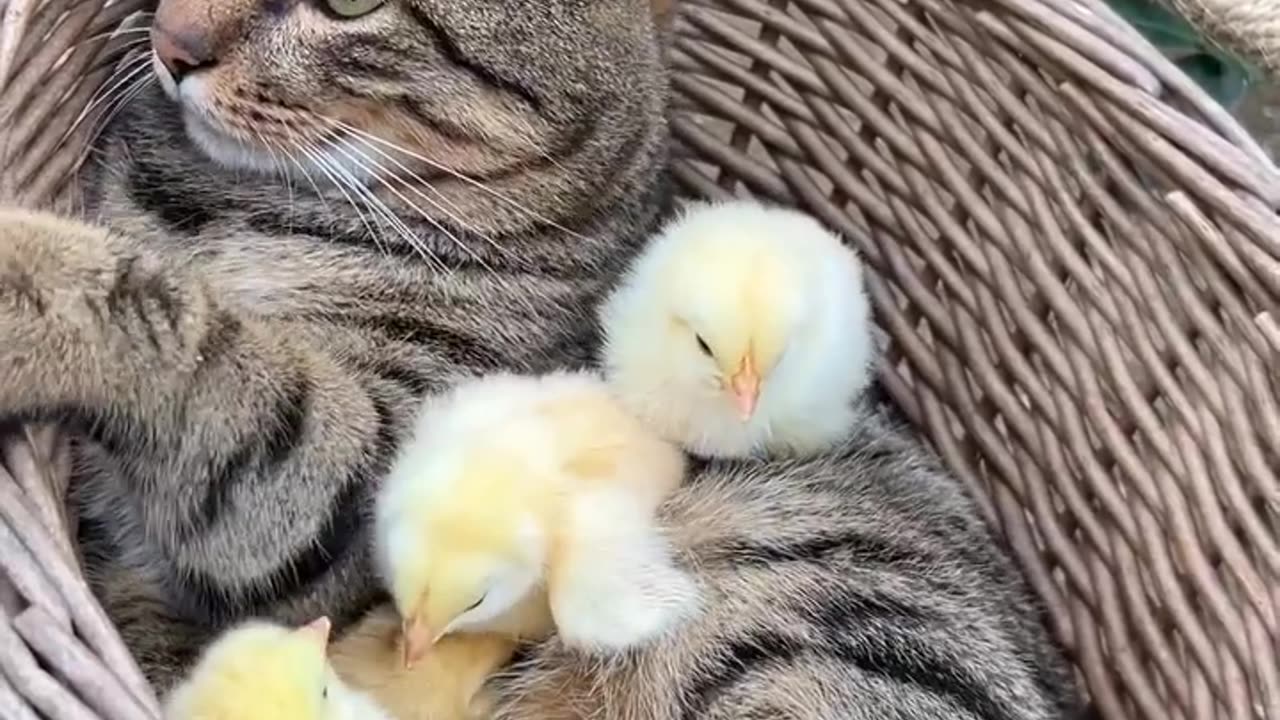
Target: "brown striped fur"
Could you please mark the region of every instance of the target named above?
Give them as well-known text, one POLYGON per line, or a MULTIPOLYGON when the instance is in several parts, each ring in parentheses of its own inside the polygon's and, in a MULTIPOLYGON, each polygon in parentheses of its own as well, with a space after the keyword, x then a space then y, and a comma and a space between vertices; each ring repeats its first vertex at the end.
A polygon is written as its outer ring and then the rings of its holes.
POLYGON ((889 412, 868 402, 859 412, 853 436, 829 454, 805 460, 706 463, 666 505, 662 517, 685 565, 698 577, 706 598, 706 612, 657 644, 615 657, 591 657, 551 641, 531 650, 522 662, 490 684, 500 706, 494 720, 731 720, 943 720, 1046 720, 1077 717, 1076 699, 1067 669, 1041 624, 1039 607, 959 486, 889 412))
POLYGON ((212 632, 250 614, 298 624, 324 612, 341 628, 378 600, 381 593, 367 561, 369 499, 420 396, 456 375, 495 369, 540 370, 583 363, 593 335, 591 305, 665 208, 666 89, 649 0, 390 0, 366 17, 344 21, 325 13, 323 0, 162 0, 153 21, 213 57, 183 85, 197 88, 225 137, 258 143, 252 161, 197 148, 190 118, 152 81, 106 129, 85 184, 87 226, 39 217, 3 216, 0 261, 8 304, 0 316, 0 420, 55 419, 81 430, 75 499, 80 503, 82 541, 93 585, 153 681, 166 688, 212 632), (371 196, 386 206, 384 215, 369 208, 371 196))
MULTIPOLYGON (((342 21, 325 13, 323 0, 161 0, 155 21, 213 58, 195 71, 203 109, 215 118, 224 144, 205 148, 174 102, 152 83, 107 128, 85 183, 85 223, 0 210, 0 421, 56 419, 80 431, 74 495, 90 581, 153 682, 166 689, 214 632, 249 615, 297 624, 327 613, 341 631, 382 599, 368 559, 368 503, 421 396, 462 375, 499 368, 536 371, 591 362, 593 304, 666 210, 666 91, 652 11, 668 15, 669 0, 390 0, 364 18, 342 21)), ((492 686, 503 719, 566 718, 978 718, 1035 720, 1066 716, 1071 685, 1023 583, 977 518, 973 506, 909 434, 869 406, 847 447, 804 462, 699 465, 665 513, 672 535, 711 599, 705 615, 666 642, 619 657, 590 659, 548 642, 492 686)))

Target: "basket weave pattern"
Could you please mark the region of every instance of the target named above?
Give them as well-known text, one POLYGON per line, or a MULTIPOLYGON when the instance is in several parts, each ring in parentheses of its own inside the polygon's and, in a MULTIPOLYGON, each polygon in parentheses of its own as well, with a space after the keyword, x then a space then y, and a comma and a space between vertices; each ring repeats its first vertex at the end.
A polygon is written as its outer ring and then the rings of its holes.
MULTIPOLYGON (((1280 400, 1274 370, 1280 349, 1280 221, 1280 172, 1235 122, 1098 0, 681 0, 672 49, 677 181, 692 196, 752 195, 805 208, 847 236, 865 256, 880 322, 893 341, 882 379, 896 400, 978 498, 988 520, 1002 532, 1050 611, 1053 630, 1072 656, 1092 700, 1108 719, 1280 718, 1280 400)), ((83 585, 62 569, 75 567, 66 542, 40 545, 32 519, 54 538, 66 538, 55 497, 65 474, 48 437, 10 443, 0 481, 0 566, 11 588, 0 628, 0 709, 19 691, 31 708, 57 693, 74 694, 105 719, 143 717, 155 708, 97 611, 81 606, 83 585), (6 659, 9 647, 27 648, 65 677, 6 659), (83 642, 64 659, 51 658, 53 644, 73 629, 83 642), (96 686, 76 682, 74 671, 93 676, 96 686), (10 546, 29 553, 11 562, 10 546)), ((136 0, 8 0, 0 47, 0 200, 73 208, 69 179, 92 123, 75 122, 113 70, 124 37, 106 34, 141 4, 136 0)), ((89 718, 79 710, 49 717, 89 718)))

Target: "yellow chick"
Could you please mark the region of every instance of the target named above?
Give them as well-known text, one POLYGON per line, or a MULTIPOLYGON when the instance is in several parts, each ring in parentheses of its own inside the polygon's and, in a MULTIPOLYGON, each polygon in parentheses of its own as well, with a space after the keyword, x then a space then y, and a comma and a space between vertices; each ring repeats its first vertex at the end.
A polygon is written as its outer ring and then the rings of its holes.
POLYGON ((510 661, 519 645, 514 639, 494 634, 458 634, 443 638, 411 668, 404 667, 401 618, 391 606, 376 608, 330 645, 329 659, 341 678, 370 697, 397 720, 481 720, 491 716, 491 700, 482 690, 486 681, 510 661))
POLYGON ((621 401, 666 438, 699 455, 724 457, 816 453, 841 440, 852 427, 854 400, 870 383, 873 355, 868 301, 865 295, 861 265, 855 254, 814 219, 796 211, 744 201, 694 205, 664 228, 642 253, 601 308, 600 320, 606 337, 603 355, 605 374, 621 401))
POLYGON ((498 374, 464 382, 424 404, 412 435, 394 464, 377 500, 376 556, 404 625, 406 665, 417 661, 438 639, 455 632, 492 632, 514 637, 543 637, 554 628, 566 644, 598 649, 632 647, 662 633, 697 606, 697 591, 689 575, 678 568, 653 519, 658 505, 683 479, 683 457, 678 449, 660 439, 618 404, 600 378, 584 373, 561 372, 539 377, 498 374))
POLYGON ((300 628, 289 628, 261 621, 251 621, 228 631, 207 648, 187 679, 174 689, 165 700, 165 720, 390 720, 389 716, 368 697, 346 686, 333 670, 325 656, 331 623, 325 617, 300 628))

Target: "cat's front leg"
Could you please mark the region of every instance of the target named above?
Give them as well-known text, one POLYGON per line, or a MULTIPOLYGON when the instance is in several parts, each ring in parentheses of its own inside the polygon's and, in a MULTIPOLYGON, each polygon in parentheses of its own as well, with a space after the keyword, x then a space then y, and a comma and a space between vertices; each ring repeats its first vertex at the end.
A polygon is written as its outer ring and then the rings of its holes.
MULTIPOLYGON (((309 615, 344 613, 356 597, 369 594, 362 520, 369 490, 383 473, 414 407, 413 398, 370 366, 397 372, 390 349, 373 335, 314 319, 277 318, 250 312, 205 283, 192 268, 158 259, 129 241, 98 228, 45 215, 0 210, 0 419, 62 421, 87 434, 97 447, 116 456, 125 478, 112 491, 123 497, 129 522, 142 524, 134 539, 158 562, 175 605, 216 626, 252 613, 301 622, 309 615)), ((436 373, 429 354, 406 359, 413 373, 436 373)))
POLYGON ((205 293, 174 285, 157 262, 140 254, 104 229, 44 214, 0 209, 0 417, 11 419, 41 419, 109 413, 161 416, 173 412, 178 403, 152 391, 156 382, 193 371, 201 353, 190 350, 199 344, 203 321, 213 310, 205 293))

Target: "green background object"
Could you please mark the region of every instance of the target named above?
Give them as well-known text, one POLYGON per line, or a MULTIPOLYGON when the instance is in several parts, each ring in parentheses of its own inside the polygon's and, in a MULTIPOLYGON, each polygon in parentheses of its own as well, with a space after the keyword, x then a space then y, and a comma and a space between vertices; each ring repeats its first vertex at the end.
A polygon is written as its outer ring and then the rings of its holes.
POLYGON ((1207 93, 1229 110, 1235 110, 1256 75, 1247 65, 1227 52, 1211 44, 1180 16, 1154 0, 1107 0, 1113 9, 1135 26, 1146 38, 1200 85, 1207 93))

